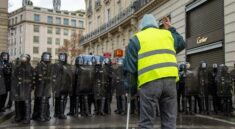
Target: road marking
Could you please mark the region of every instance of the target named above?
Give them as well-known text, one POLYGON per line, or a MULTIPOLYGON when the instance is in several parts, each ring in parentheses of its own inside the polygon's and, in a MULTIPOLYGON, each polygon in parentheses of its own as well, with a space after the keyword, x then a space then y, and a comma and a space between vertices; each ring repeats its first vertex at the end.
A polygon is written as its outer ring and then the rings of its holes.
POLYGON ((228 124, 235 125, 235 122, 233 122, 226 120, 222 119, 209 116, 201 115, 194 115, 201 118, 204 118, 214 120, 221 122, 227 123, 228 124))

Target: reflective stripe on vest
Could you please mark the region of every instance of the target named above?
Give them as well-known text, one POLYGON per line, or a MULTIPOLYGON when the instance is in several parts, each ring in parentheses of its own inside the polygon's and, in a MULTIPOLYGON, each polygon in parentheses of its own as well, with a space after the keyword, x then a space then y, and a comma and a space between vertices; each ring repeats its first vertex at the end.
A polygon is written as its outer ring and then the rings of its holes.
POLYGON ((174 40, 170 31, 166 30, 162 30, 154 28, 149 28, 136 34, 137 37, 140 43, 140 49, 138 53, 138 88, 141 88, 143 84, 159 79, 169 77, 176 77, 177 82, 179 78, 178 76, 178 72, 176 56, 174 46, 174 40))

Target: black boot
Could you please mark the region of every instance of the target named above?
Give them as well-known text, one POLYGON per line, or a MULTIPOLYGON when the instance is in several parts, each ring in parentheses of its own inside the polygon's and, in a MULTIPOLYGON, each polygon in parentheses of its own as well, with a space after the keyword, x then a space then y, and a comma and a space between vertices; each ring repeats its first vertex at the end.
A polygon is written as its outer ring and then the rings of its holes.
POLYGON ((85 115, 89 117, 91 117, 91 112, 90 114, 89 107, 88 96, 84 96, 84 100, 85 108, 85 115))
POLYGON ((121 97, 121 101, 122 107, 121 105, 122 109, 121 115, 126 115, 126 107, 127 109, 126 101, 126 97, 127 96, 123 95, 121 97))
POLYGON ((59 97, 55 97, 55 106, 54 117, 58 117, 60 113, 59 107, 60 105, 59 106, 60 102, 60 98, 59 97))
POLYGON ((100 109, 100 115, 104 116, 105 114, 104 110, 105 108, 105 99, 104 96, 101 100, 100 109))
POLYGON ((15 122, 17 122, 17 123, 22 121, 23 120, 21 111, 22 105, 21 107, 21 102, 19 101, 15 101, 15 122))
POLYGON ((75 106, 76 98, 74 96, 70 96, 70 112, 66 115, 70 116, 74 116, 75 112, 75 106))
POLYGON ((34 100, 33 113, 32 118, 33 120, 37 120, 38 118, 38 117, 39 111, 38 113, 39 109, 39 102, 40 102, 38 97, 37 96, 34 100))
POLYGON ((60 113, 58 118, 61 119, 66 119, 68 118, 64 115, 65 107, 65 102, 64 104, 65 100, 65 97, 63 96, 60 97, 60 102, 59 107, 60 113))
POLYGON ((45 108, 46 112, 45 117, 46 121, 49 121, 51 118, 50 113, 50 109, 49 98, 47 98, 46 101, 46 106, 45 104, 46 107, 45 108))
POLYGON ((46 101, 46 97, 44 97, 40 99, 39 110, 39 115, 37 120, 43 122, 47 121, 46 120, 45 118, 46 114, 46 110, 47 106, 46 101))
POLYGON ((79 114, 79 107, 81 112, 80 104, 80 100, 79 96, 76 96, 75 103, 75 116, 78 116, 79 114))
POLYGON ((24 107, 25 111, 24 109, 25 114, 23 123, 26 124, 30 124, 30 120, 31 110, 31 102, 28 100, 27 100, 24 102, 25 106, 24 105, 25 109, 24 107))

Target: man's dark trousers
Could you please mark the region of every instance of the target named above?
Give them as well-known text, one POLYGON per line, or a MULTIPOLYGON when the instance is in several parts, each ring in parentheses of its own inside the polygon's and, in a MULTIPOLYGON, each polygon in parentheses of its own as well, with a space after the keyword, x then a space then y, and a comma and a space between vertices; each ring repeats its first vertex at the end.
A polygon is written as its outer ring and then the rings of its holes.
POLYGON ((156 105, 159 103, 160 112, 161 116, 161 129, 176 129, 177 108, 177 100, 176 83, 176 79, 174 78, 162 78, 164 79, 160 79, 144 84, 140 90, 140 124, 139 122, 140 129, 153 129, 154 123, 154 119, 156 115, 156 105))

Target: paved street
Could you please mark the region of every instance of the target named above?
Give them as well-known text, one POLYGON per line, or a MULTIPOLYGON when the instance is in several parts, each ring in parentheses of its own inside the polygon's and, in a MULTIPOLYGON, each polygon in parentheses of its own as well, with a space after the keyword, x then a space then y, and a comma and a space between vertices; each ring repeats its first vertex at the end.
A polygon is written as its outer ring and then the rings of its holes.
MULTIPOLYGON (((76 117, 70 117, 69 116, 67 120, 62 120, 56 119, 52 117, 52 118, 50 122, 43 123, 39 122, 32 121, 30 126, 26 126, 19 124, 11 123, 14 119, 14 117, 13 116, 1 123, 0 124, 0 128, 9 129, 27 129, 25 128, 34 129, 68 129, 83 128, 92 129, 90 128, 103 129, 124 129, 125 127, 126 120, 126 116, 121 116, 114 113, 111 114, 113 115, 102 117, 104 116, 97 116, 85 118, 83 117, 74 118, 76 117)), ((229 118, 222 117, 216 116, 209 116, 197 115, 193 116, 179 115, 177 121, 177 129, 235 129, 235 117, 229 118)), ((138 120, 137 116, 132 116, 130 122, 130 127, 134 129, 138 127, 137 122, 138 124, 138 120)), ((160 126, 160 122, 159 118, 157 118, 155 126, 158 129, 160 126)), ((115 109, 115 101, 112 105, 113 109, 115 109)), ((52 113, 51 113, 51 117, 54 114, 52 113)), ((67 110, 66 114, 68 112, 68 108, 67 110)), ((53 108, 52 106, 51 109, 53 108)))

